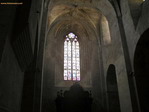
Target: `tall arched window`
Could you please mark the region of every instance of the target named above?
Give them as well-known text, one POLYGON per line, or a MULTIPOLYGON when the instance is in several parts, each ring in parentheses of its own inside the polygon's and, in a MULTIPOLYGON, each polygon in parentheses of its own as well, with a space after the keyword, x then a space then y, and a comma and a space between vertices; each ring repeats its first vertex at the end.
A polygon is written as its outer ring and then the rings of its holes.
POLYGON ((73 33, 68 33, 70 34, 66 35, 64 43, 64 80, 69 80, 80 81, 80 57, 79 48, 79 44, 77 36, 73 33))

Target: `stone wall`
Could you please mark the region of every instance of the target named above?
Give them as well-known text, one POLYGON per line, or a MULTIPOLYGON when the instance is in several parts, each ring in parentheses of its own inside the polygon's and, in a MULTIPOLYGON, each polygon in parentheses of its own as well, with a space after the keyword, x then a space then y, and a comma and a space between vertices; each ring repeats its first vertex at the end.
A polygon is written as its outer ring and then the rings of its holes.
POLYGON ((9 111, 12 112, 20 112, 21 103, 22 91, 23 83, 23 79, 24 75, 19 66, 16 58, 10 44, 10 40, 8 39, 7 38, 6 43, 4 48, 4 52, 2 58, 2 62, 0 64, 0 111, 3 112, 9 111))
MULTIPOLYGON (((104 107, 106 104, 105 98, 106 96, 106 86, 105 82, 108 67, 110 64, 114 64, 116 66, 116 70, 118 86, 119 95, 120 99, 121 111, 124 112, 128 111, 130 112, 132 111, 131 104, 129 89, 127 76, 125 63, 124 56, 123 52, 121 39, 117 20, 114 10, 111 5, 108 1, 102 1, 104 0, 98 1, 94 0, 91 4, 87 3, 82 5, 81 2, 79 2, 81 6, 85 6, 86 5, 90 7, 94 7, 101 11, 101 12, 107 19, 108 20, 111 37, 111 43, 110 43, 107 45, 103 45, 102 36, 100 33, 99 29, 93 30, 98 34, 98 41, 99 51, 97 51, 97 55, 98 53, 102 56, 100 57, 99 58, 100 62, 99 66, 101 77, 101 85, 98 85, 100 89, 100 92, 96 91, 96 94, 93 94, 96 96, 101 95, 102 98, 99 97, 99 101, 100 99, 102 103, 100 104, 104 107)), ((47 75, 43 74, 44 78, 45 77, 49 77, 50 80, 54 80, 54 72, 55 68, 52 68, 55 66, 54 62, 53 63, 54 57, 54 56, 49 57, 47 54, 53 55, 53 53, 49 53, 48 54, 49 50, 46 50, 45 53, 46 53, 44 59, 44 68, 46 67, 46 70, 44 69, 44 73, 48 73, 47 75), (52 63, 51 65, 54 65, 50 67, 47 60, 49 60, 49 63, 53 62, 52 63), (50 71, 51 69, 51 73, 50 71)), ((45 85, 44 88, 45 91, 43 91, 44 96, 43 97, 43 102, 47 102, 42 104, 45 105, 50 104, 46 103, 54 100, 54 98, 52 97, 55 93, 56 96, 56 90, 59 88, 52 88, 54 87, 54 83, 53 83, 46 78, 45 78, 44 85, 45 85), (50 91, 53 91, 51 94, 50 91), (53 86, 48 86, 51 85, 53 86), (47 92, 46 90, 47 88, 47 92)), ((49 44, 47 43, 48 46, 53 45, 51 44, 49 44)), ((93 69, 95 67, 96 69, 95 65, 93 65, 93 69)), ((92 76, 94 80, 94 78, 97 76, 92 76)), ((99 83, 94 82, 96 85, 99 83)), ((61 18, 62 21, 65 18, 61 18)), ((64 3, 67 4, 67 2, 64 3)), ((51 43, 53 41, 49 42, 51 43)), ((100 80, 96 81, 98 82, 100 80)), ((46 37, 49 38, 51 37, 46 37)), ((52 105, 51 108, 52 110, 52 105)))
MULTIPOLYGON (((142 9, 141 14, 137 27, 136 31, 141 35, 142 33, 143 35, 143 32, 149 28, 149 1, 147 0, 144 2, 143 3, 141 7, 142 9)), ((137 38, 137 40, 138 40, 138 39, 137 38)))

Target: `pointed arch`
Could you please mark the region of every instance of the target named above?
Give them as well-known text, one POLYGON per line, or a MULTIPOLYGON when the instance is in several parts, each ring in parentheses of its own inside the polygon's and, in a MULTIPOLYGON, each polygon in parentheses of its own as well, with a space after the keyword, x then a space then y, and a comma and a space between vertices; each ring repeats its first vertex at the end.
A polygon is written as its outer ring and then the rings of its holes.
POLYGON ((64 80, 69 80, 80 81, 80 57, 79 48, 79 44, 77 36, 73 33, 68 33, 70 34, 66 35, 64 43, 64 80))

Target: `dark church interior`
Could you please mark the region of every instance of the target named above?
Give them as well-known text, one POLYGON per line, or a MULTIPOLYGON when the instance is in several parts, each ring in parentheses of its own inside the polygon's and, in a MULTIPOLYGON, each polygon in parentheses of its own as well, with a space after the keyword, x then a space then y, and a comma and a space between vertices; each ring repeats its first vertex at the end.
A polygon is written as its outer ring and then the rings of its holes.
POLYGON ((149 0, 0 0, 0 112, 149 112, 149 0))

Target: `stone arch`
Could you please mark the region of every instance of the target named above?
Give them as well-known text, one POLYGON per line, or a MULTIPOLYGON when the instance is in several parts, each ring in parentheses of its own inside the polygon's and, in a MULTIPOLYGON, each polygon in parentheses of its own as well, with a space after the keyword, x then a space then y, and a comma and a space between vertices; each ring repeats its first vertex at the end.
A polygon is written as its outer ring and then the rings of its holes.
POLYGON ((141 109, 142 112, 146 112, 149 111, 149 106, 148 108, 149 100, 149 85, 148 87, 149 83, 149 49, 148 51, 149 47, 149 39, 148 37, 149 33, 149 29, 147 29, 141 36, 138 42, 135 50, 134 61, 134 70, 135 74, 136 82, 138 93, 139 100, 141 109))
MULTIPOLYGON (((65 82, 63 79, 63 37, 69 33, 69 32, 73 32, 74 33, 78 36, 80 43, 80 57, 81 61, 80 66, 82 67, 81 72, 81 78, 80 85, 84 88, 90 88, 92 89, 92 93, 96 95, 96 102, 94 102, 94 106, 95 104, 98 111, 100 107, 96 105, 98 105, 102 104, 101 100, 98 100, 103 97, 100 92, 99 87, 100 83, 101 83, 99 73, 100 75, 99 62, 99 44, 98 40, 99 36, 97 31, 94 25, 89 21, 91 20, 85 21, 85 20, 80 21, 77 16, 76 22, 71 15, 65 15, 65 14, 55 18, 49 27, 47 24, 47 31, 45 39, 44 51, 43 62, 43 93, 42 100, 43 98, 42 107, 43 111, 49 109, 53 109, 54 105, 55 105, 54 100, 56 93, 58 89, 63 88, 68 89, 73 83, 72 81, 68 82, 69 81, 65 82), (68 29, 67 27, 68 24, 68 29)), ((82 12, 77 12, 80 14, 82 12)))
MULTIPOLYGON (((94 47, 92 46, 96 46, 96 48, 98 48, 97 39, 97 34, 95 34, 95 31, 93 27, 89 24, 84 24, 87 22, 82 22, 82 23, 77 21, 67 20, 58 21, 59 19, 54 22, 49 29, 46 40, 45 46, 45 56, 47 56, 50 51, 46 49, 51 49, 51 53, 49 53, 49 56, 55 60, 56 62, 56 58, 60 56, 59 61, 61 63, 57 63, 54 69, 56 69, 55 72, 57 72, 52 74, 57 74, 56 78, 57 77, 62 73, 62 68, 64 67, 59 67, 63 65, 63 43, 64 45, 63 40, 66 35, 71 32, 75 33, 77 35, 80 42, 80 52, 85 52, 79 55, 81 55, 80 58, 85 56, 86 54, 86 58, 81 61, 81 63, 85 62, 86 59, 86 62, 91 63, 91 60, 87 60, 92 58, 89 56, 93 56, 91 55, 87 55, 91 52, 92 52, 94 47), (55 50, 51 48, 54 48, 55 45, 55 50), (58 71, 59 68, 60 71, 58 71), (55 52, 58 51, 60 52, 55 52), (85 40, 85 44, 84 42, 85 40), (90 26, 87 26, 88 25, 90 26), (61 71, 60 69, 61 68, 61 71)), ((59 80, 62 80, 62 75, 61 78, 56 81, 55 84, 58 86, 62 85, 63 86, 67 86, 73 84, 71 83, 67 84, 59 80)), ((91 64, 87 64, 83 65, 82 63, 82 66, 85 66, 85 69, 92 69, 91 64)), ((91 81, 89 77, 90 77, 91 73, 84 73, 89 75, 87 81, 90 84, 87 86, 91 86, 91 81)), ((84 76, 84 81, 85 81, 86 80, 84 76)), ((81 71, 83 72, 83 70, 81 71)), ((95 54, 95 51, 94 52, 95 54)))
MULTIPOLYGON (((95 30, 95 29, 90 23, 86 22, 81 22, 83 23, 76 21, 68 20, 65 20, 61 21, 57 21, 52 24, 48 31, 48 36, 50 32, 54 32, 53 37, 54 38, 58 35, 63 35, 63 36, 67 34, 69 32, 74 31, 74 34, 75 32, 78 36, 82 36, 82 32, 84 32, 84 33, 83 37, 87 36, 86 37, 90 40, 94 40, 98 38, 96 37, 98 36, 96 31, 95 30), (78 26, 79 28, 79 30, 77 30, 78 26), (81 32, 79 31, 81 29, 82 30, 81 32), (91 35, 93 35, 92 39, 91 36, 91 35)), ((86 38, 82 38, 84 39, 86 38)))

